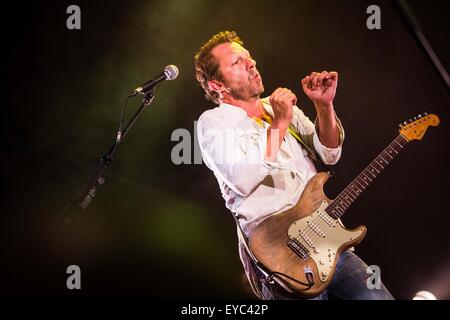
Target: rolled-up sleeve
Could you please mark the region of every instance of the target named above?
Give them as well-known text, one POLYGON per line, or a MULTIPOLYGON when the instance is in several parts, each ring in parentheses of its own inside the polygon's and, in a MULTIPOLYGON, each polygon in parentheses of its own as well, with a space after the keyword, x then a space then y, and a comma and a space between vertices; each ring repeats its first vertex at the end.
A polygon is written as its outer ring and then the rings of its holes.
POLYGON ((314 146, 321 158, 324 162, 326 164, 332 165, 336 163, 340 158, 342 150, 342 146, 344 138, 344 130, 340 121, 335 114, 337 124, 339 131, 339 143, 338 147, 334 148, 330 148, 323 145, 320 141, 317 131, 317 121, 314 122, 316 123, 315 127, 313 139, 314 146))
POLYGON ((269 162, 264 161, 267 139, 267 129, 263 128, 256 128, 249 130, 240 130, 230 127, 220 116, 211 113, 205 112, 200 117, 197 124, 197 130, 198 140, 203 160, 208 167, 212 170, 218 179, 222 181, 230 188, 241 196, 245 196, 251 193, 271 171, 271 166, 269 162))
POLYGON ((338 147, 334 148, 329 148, 323 145, 320 141, 318 134, 317 123, 317 118, 314 124, 299 108, 295 106, 293 116, 293 123, 299 133, 304 141, 309 147, 314 148, 321 158, 325 164, 333 165, 340 159, 345 133, 341 121, 337 117, 335 113, 335 115, 339 131, 339 143, 338 147))

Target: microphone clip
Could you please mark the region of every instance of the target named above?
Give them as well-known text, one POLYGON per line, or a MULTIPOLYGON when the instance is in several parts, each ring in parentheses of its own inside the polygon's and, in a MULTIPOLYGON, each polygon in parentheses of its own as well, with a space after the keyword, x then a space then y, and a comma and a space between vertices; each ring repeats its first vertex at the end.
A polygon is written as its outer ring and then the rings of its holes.
POLYGON ((152 87, 151 89, 145 92, 143 92, 144 96, 143 102, 145 106, 148 106, 152 101, 154 97, 155 93, 155 87, 152 87))

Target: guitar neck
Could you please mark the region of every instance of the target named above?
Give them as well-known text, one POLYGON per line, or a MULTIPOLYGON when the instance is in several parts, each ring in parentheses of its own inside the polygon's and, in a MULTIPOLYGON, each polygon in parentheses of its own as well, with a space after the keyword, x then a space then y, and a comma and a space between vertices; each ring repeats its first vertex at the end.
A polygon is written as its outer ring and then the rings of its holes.
POLYGON ((400 135, 391 142, 351 183, 347 186, 325 210, 330 216, 336 219, 342 216, 353 202, 375 179, 400 152, 409 141, 400 134, 400 135))

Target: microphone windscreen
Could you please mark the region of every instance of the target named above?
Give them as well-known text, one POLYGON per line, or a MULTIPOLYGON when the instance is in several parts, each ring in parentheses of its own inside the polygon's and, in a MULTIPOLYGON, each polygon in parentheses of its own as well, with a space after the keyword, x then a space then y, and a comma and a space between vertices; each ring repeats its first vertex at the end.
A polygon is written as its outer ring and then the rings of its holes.
POLYGON ((179 73, 179 72, 178 68, 174 65, 169 65, 165 67, 164 71, 165 77, 166 75, 166 80, 173 80, 177 78, 179 73))

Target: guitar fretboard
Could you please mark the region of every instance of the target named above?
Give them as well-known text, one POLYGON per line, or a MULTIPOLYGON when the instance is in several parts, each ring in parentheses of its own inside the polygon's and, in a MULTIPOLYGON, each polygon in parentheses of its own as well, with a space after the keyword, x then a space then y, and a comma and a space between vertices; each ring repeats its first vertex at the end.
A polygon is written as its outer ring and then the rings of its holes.
POLYGON ((325 210, 329 215, 335 219, 340 218, 357 197, 360 195, 381 172, 400 152, 409 141, 400 134, 396 139, 377 156, 374 161, 367 166, 364 171, 359 174, 336 198, 325 210))

